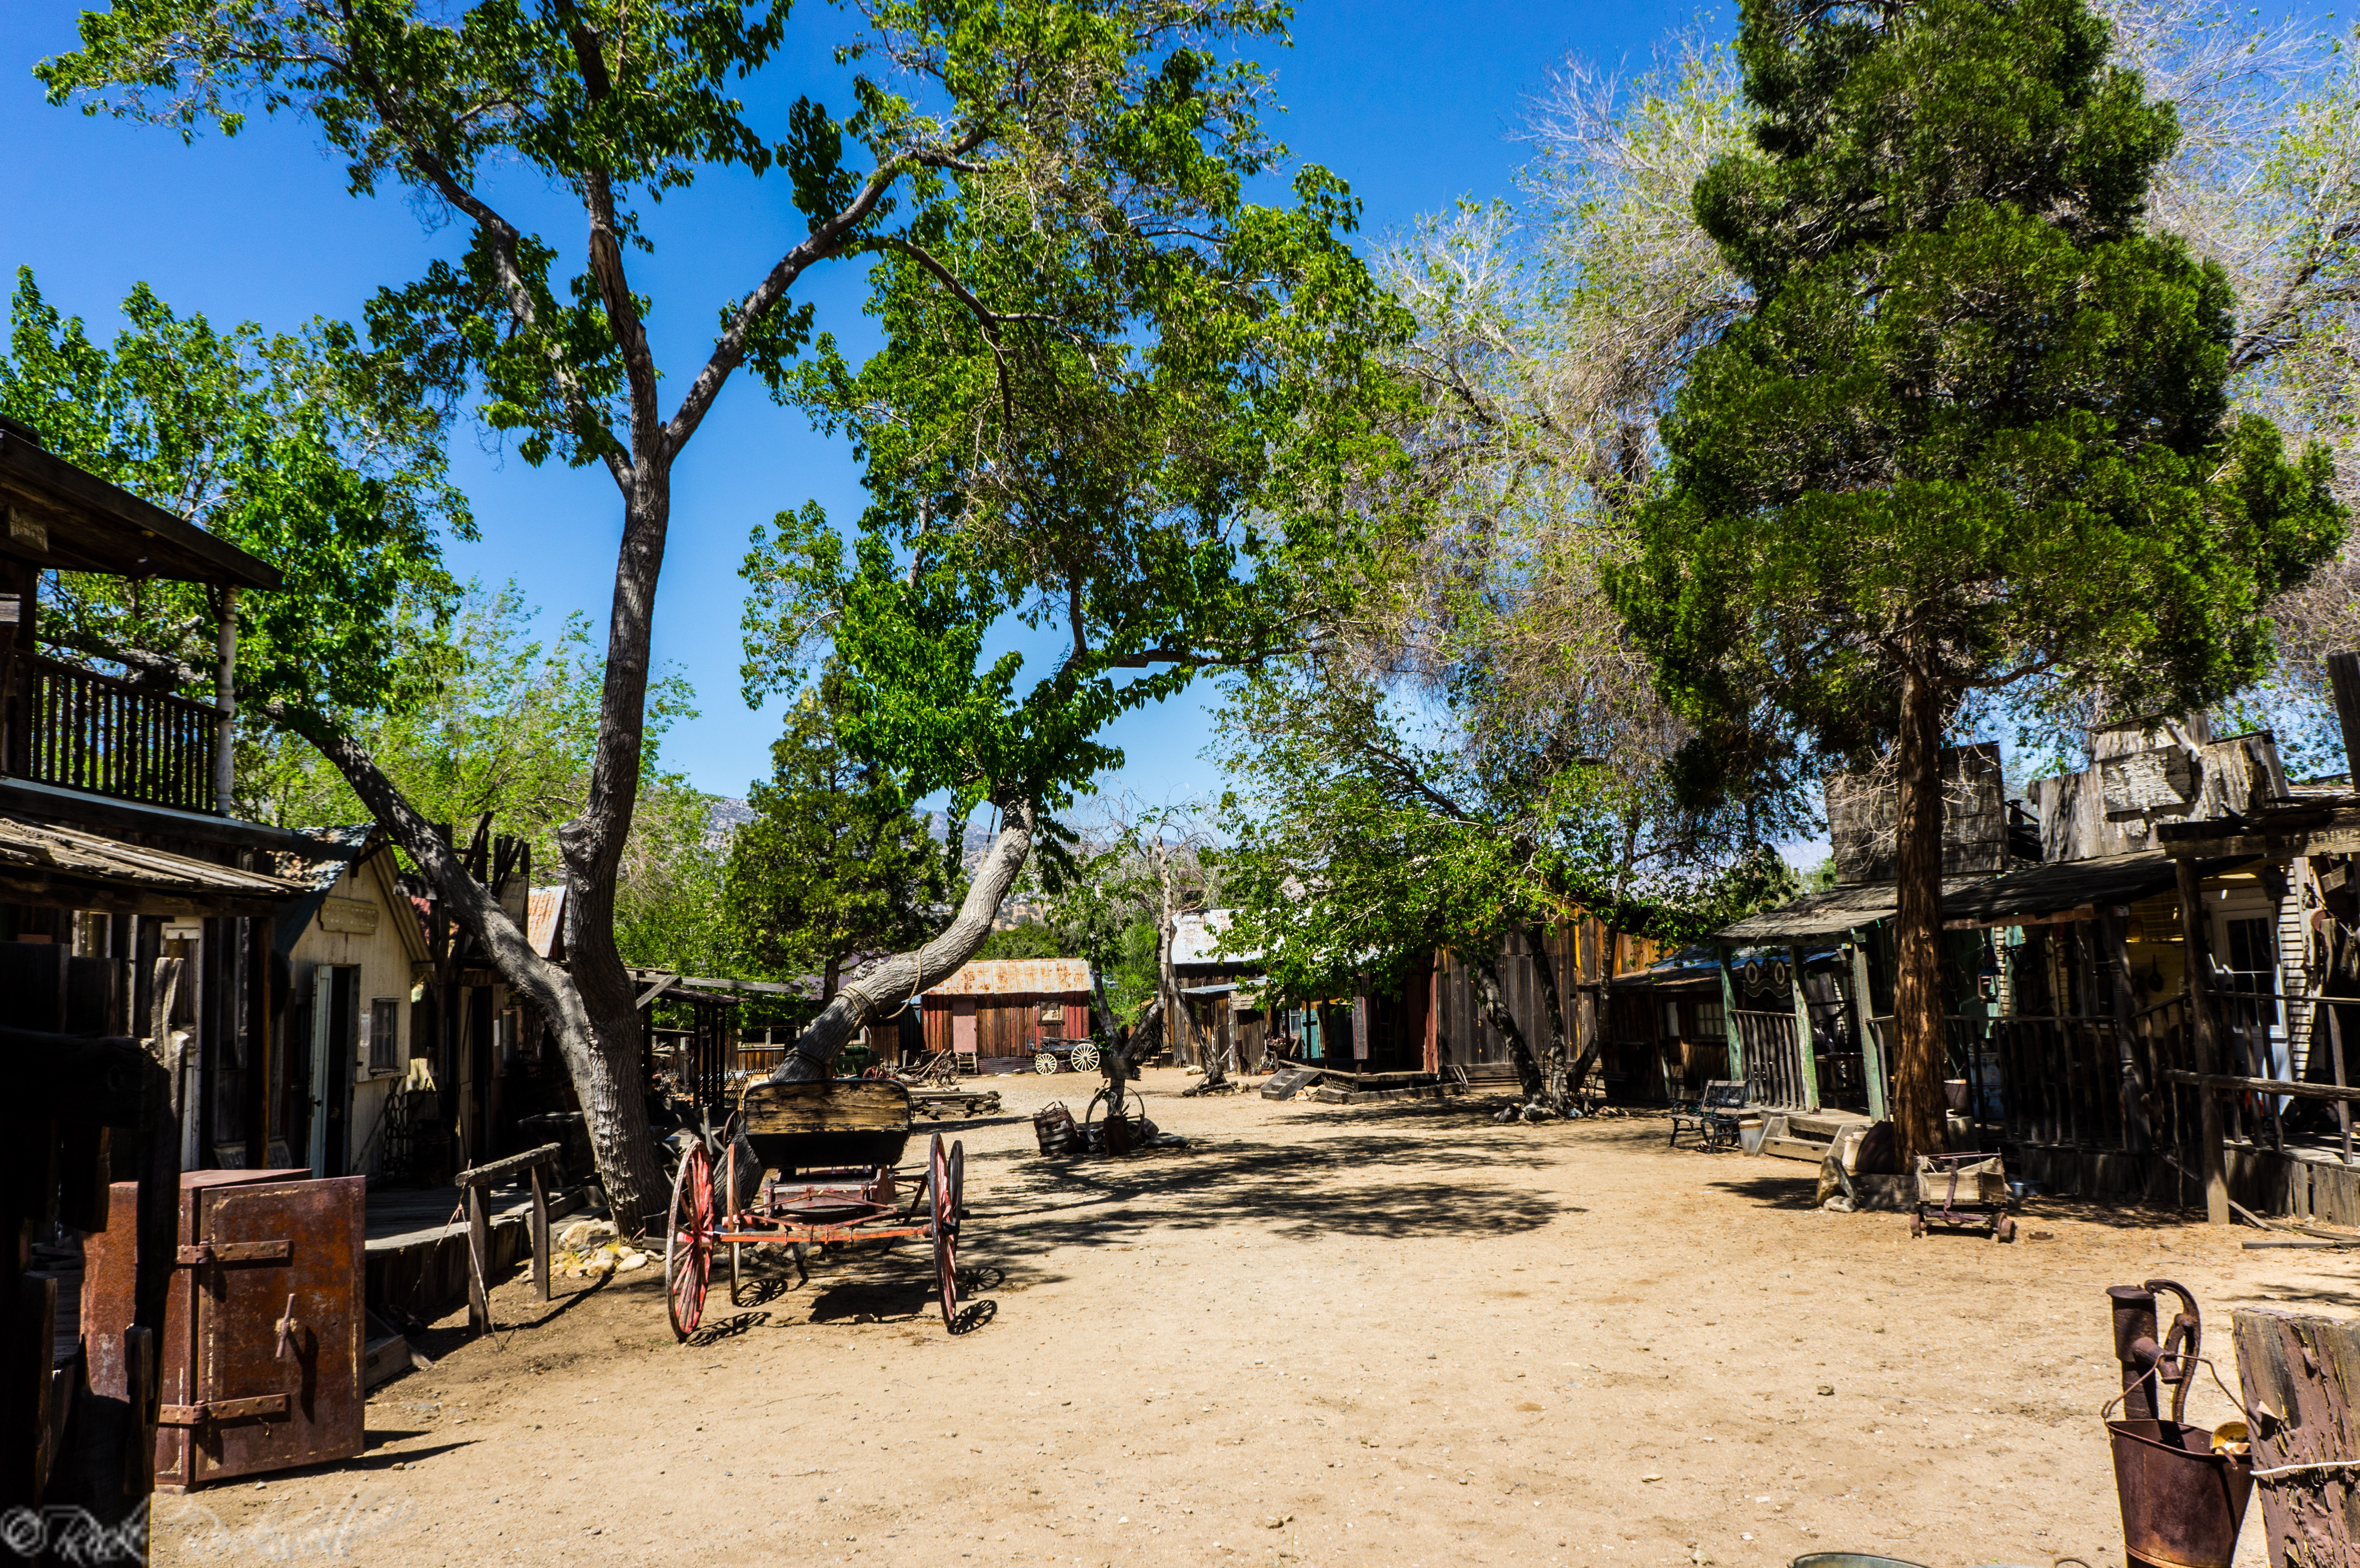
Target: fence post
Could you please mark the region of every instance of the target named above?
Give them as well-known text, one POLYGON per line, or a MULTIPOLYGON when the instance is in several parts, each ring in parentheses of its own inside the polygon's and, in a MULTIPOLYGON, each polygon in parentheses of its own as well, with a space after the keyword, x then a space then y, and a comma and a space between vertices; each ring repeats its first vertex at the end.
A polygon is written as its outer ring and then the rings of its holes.
POLYGON ((1804 958, 1800 943, 1789 943, 1787 950, 1789 965, 1791 997, 1797 1033, 1797 1059, 1806 1109, 1815 1111, 1820 1109, 1820 1096, 1816 1067, 1816 1057, 1805 984, 1804 958))
POLYGON ((543 1163, 536 1162, 530 1169, 531 1200, 530 1232, 532 1281, 540 1301, 546 1302, 551 1300, 552 1267, 549 1210, 543 1163))

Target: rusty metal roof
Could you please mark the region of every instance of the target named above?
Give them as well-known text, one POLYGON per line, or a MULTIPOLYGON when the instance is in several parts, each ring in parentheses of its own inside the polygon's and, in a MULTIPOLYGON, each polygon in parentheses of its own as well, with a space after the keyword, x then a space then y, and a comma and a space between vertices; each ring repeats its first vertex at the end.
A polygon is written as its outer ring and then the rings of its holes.
POLYGON ((971 961, 924 994, 934 996, 970 996, 1065 995, 1087 993, 1092 987, 1087 960, 1076 958, 971 961))
POLYGON ((530 888, 528 896, 527 937, 533 951, 543 958, 552 958, 564 908, 566 886, 530 888))

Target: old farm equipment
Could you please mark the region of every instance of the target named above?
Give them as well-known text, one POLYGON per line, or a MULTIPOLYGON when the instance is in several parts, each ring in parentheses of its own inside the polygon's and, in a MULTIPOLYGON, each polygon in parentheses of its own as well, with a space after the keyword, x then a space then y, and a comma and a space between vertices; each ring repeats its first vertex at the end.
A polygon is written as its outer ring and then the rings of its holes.
POLYGON ((2241 1421, 2212 1429, 2185 1422, 2187 1396, 2199 1366, 2210 1366, 2203 1355, 2201 1314, 2190 1290, 2170 1279, 2150 1279, 2139 1285, 2107 1289, 2123 1391, 2106 1409, 2122 1404, 2122 1418, 2107 1420, 2125 1539, 2125 1556, 2134 1568, 2230 1568, 2255 1477, 2247 1425, 2241 1421), (2158 1293, 2168 1290, 2178 1298, 2181 1307, 2158 1340, 2158 1293), (2168 1418, 2161 1399, 2166 1385, 2173 1389, 2168 1418))
POLYGON ((1931 1225, 1986 1230, 1995 1242, 2013 1241, 2016 1228, 2014 1219, 2005 1212, 2011 1200, 2002 1156, 1989 1153, 1918 1155, 1916 1164, 1917 1203, 1910 1227, 1912 1237, 1924 1237, 1931 1225))
POLYGON ((698 1328, 716 1253, 727 1247, 732 1302, 737 1299, 741 1248, 767 1247, 792 1249, 918 1239, 932 1248, 943 1320, 956 1333, 960 1314, 956 1256, 963 1183, 963 1147, 934 1134, 923 1172, 898 1170, 912 1130, 912 1101, 905 1084, 880 1077, 792 1083, 748 1083, 718 1132, 688 1143, 674 1177, 665 1263, 670 1323, 683 1342, 698 1328))

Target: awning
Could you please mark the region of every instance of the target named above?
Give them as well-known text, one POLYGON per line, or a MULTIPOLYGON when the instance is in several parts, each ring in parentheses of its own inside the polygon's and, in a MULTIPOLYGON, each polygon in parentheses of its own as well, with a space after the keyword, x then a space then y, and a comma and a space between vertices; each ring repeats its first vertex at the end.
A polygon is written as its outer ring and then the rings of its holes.
POLYGON ((1236 992, 1239 988, 1233 982, 1202 986, 1180 988, 1179 994, 1190 996, 1211 996, 1226 995, 1236 992))
POLYGON ((77 909, 158 916, 211 917, 268 915, 309 890, 305 884, 287 877, 224 866, 77 830, 0 814, 0 898, 77 909))
MULTIPOLYGON (((2103 907, 2125 905, 2172 888, 2177 881, 2172 856, 2159 850, 2077 860, 2028 865, 1997 876, 1948 879, 1943 887, 1942 915, 1946 928, 1967 929, 2032 924, 2089 917, 2103 907)), ((1896 887, 1885 882, 1826 889, 1743 919, 1715 933, 1715 941, 1734 945, 1765 945, 1832 936, 1896 916, 1896 887)), ((2240 863, 2243 857, 2228 856, 2200 863, 2200 873, 2208 877, 2240 863)))

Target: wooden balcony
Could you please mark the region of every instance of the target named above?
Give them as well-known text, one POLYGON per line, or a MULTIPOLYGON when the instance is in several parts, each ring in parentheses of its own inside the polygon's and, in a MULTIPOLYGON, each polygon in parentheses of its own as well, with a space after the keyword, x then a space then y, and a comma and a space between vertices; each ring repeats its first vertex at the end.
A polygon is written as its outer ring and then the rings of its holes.
POLYGON ((213 708, 21 649, 0 648, 0 774, 143 803, 213 813, 213 763, 216 714, 213 708))

